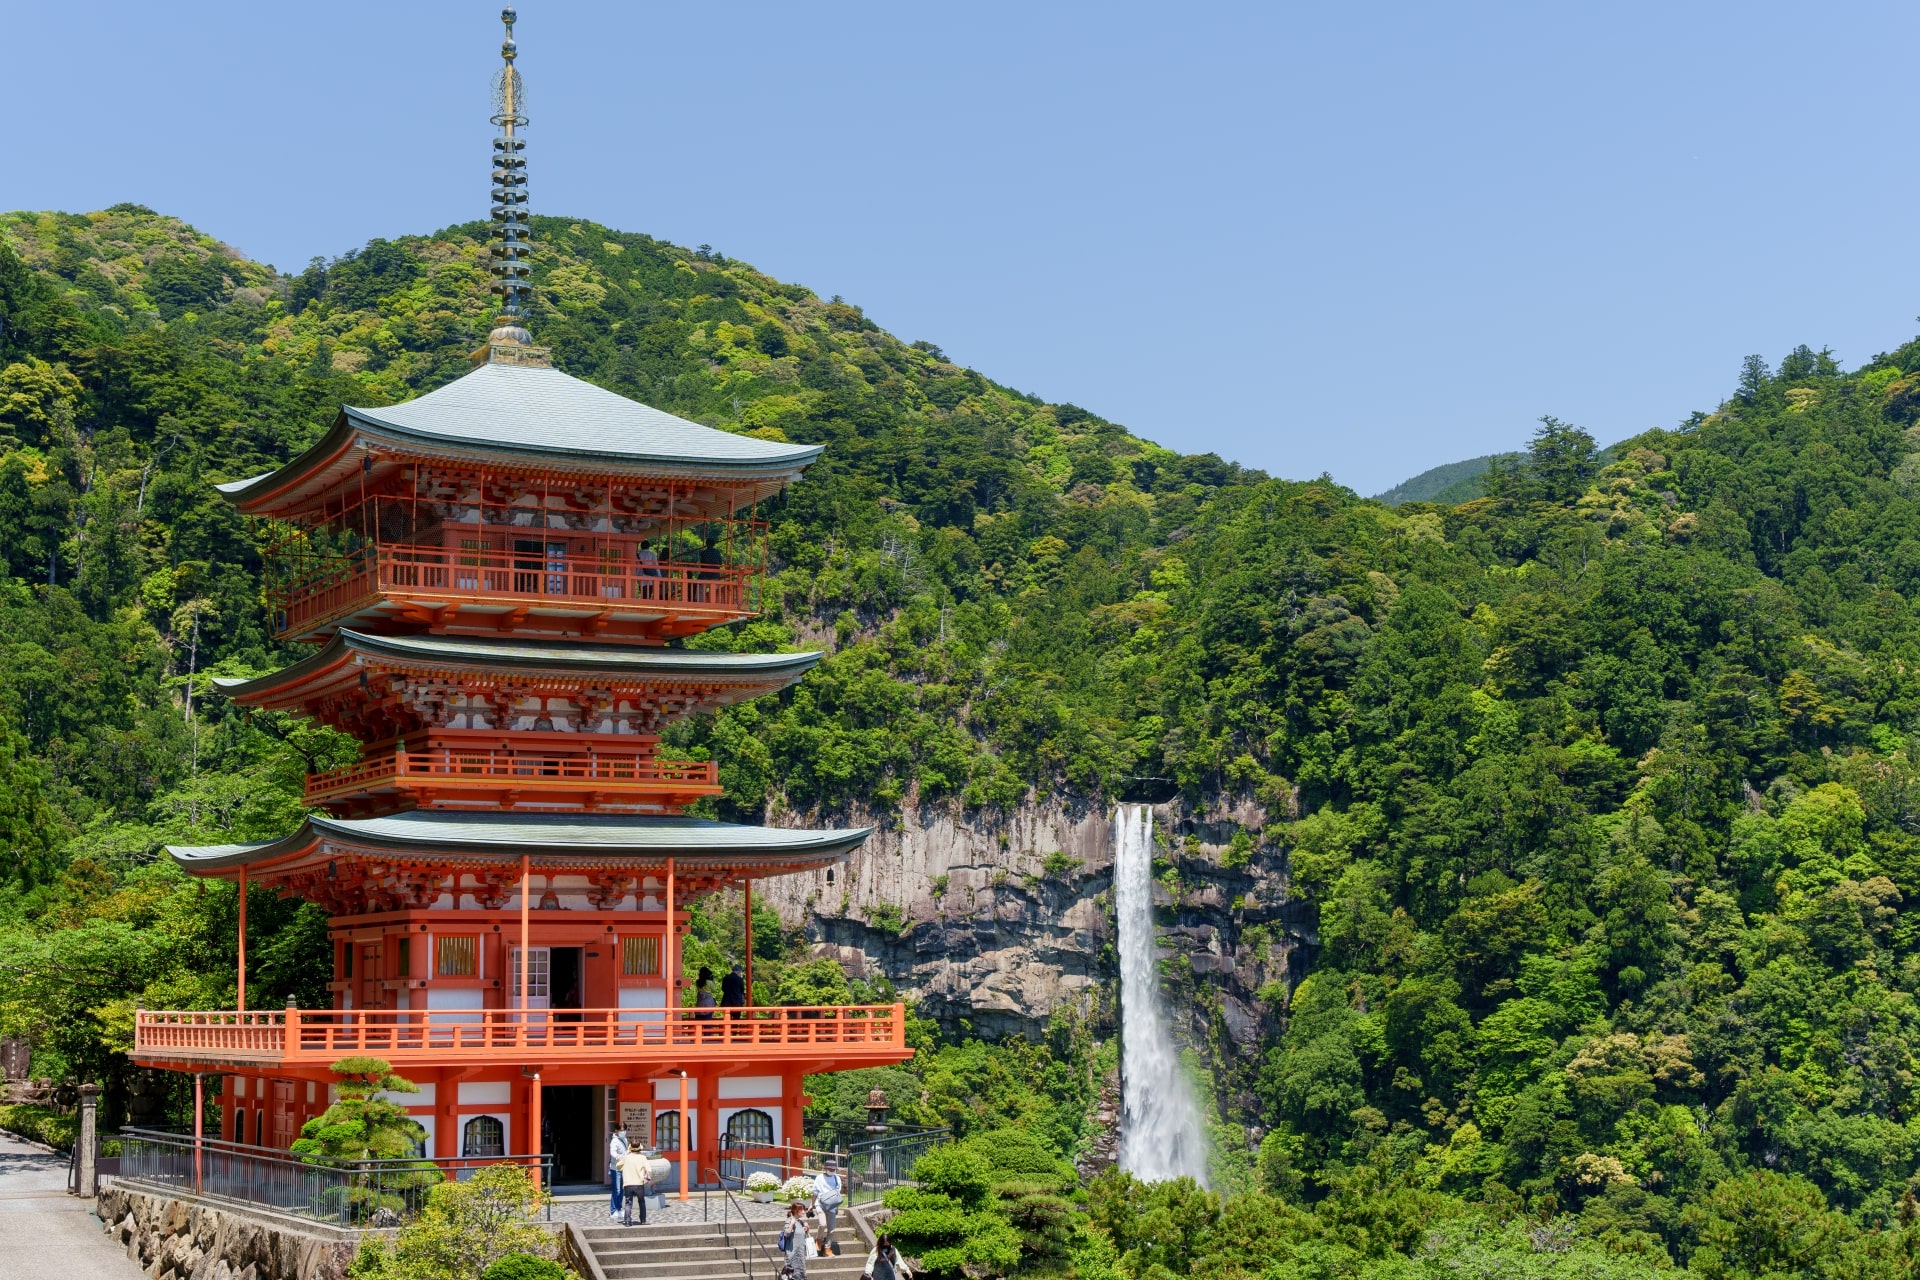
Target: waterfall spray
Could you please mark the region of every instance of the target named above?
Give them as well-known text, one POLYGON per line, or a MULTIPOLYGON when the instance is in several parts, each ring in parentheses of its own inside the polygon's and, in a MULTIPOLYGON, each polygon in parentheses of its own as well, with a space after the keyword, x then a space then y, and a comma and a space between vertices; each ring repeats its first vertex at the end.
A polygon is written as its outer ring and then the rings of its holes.
POLYGON ((1152 891, 1152 810, 1146 805, 1120 805, 1116 813, 1117 842, 1114 873, 1121 968, 1122 1066, 1123 1090, 1119 1166, 1148 1182, 1188 1176, 1206 1184, 1205 1142, 1198 1111, 1162 1009, 1155 954, 1152 891))

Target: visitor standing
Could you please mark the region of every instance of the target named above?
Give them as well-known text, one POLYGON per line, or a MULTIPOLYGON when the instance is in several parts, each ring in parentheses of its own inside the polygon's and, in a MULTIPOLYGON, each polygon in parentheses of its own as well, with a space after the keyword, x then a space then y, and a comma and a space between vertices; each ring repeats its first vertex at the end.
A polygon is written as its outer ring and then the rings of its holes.
POLYGON ((652 1164, 646 1151, 634 1149, 622 1157, 624 1208, 623 1223, 627 1226, 636 1225, 634 1206, 638 1205, 638 1225, 645 1225, 647 1221, 647 1200, 651 1190, 652 1164))
POLYGON ((844 1198, 844 1187, 835 1156, 826 1156, 823 1161, 823 1170, 812 1179, 817 1207, 823 1223, 821 1253, 838 1252, 833 1240, 839 1210, 844 1198))
POLYGON ((652 599, 655 593, 656 581, 660 575, 658 554, 652 547, 650 540, 642 540, 636 554, 639 575, 641 580, 638 584, 641 598, 652 599))
POLYGON ((790 1204, 788 1216, 778 1239, 778 1249, 787 1259, 787 1268, 793 1272, 794 1280, 806 1280, 806 1266, 808 1254, 809 1233, 806 1220, 807 1208, 803 1202, 796 1200, 790 1204))
POLYGON ((623 1175, 621 1169, 621 1161, 631 1151, 625 1122, 619 1122, 609 1141, 609 1166, 612 1171, 612 1184, 610 1206, 610 1218, 616 1219, 621 1215, 623 1175))
POLYGON ((745 988, 739 965, 734 965, 721 981, 721 989, 720 1006, 728 1008, 741 1008, 746 1004, 745 988))
POLYGON ((889 1235, 884 1232, 878 1236, 875 1248, 869 1253, 862 1276, 862 1280, 911 1280, 911 1272, 905 1261, 899 1254, 889 1235))

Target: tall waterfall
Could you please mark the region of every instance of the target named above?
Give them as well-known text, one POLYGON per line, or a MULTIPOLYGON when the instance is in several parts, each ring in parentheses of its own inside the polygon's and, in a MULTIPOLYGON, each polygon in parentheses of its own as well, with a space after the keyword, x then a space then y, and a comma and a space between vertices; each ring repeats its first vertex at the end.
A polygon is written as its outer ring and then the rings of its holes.
POLYGON ((1122 1054, 1121 1072, 1123 1089, 1119 1166, 1145 1181, 1162 1181, 1189 1175, 1205 1185, 1207 1178, 1204 1135, 1197 1108, 1163 1012, 1156 963, 1152 892, 1152 809, 1145 805, 1120 805, 1116 814, 1117 844, 1114 870, 1121 970, 1122 1054))

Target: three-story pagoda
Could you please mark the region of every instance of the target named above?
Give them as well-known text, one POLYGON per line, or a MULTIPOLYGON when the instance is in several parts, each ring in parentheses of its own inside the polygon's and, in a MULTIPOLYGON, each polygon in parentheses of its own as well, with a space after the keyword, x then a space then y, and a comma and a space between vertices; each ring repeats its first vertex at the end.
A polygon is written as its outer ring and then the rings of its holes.
POLYGON ((236 1010, 139 1013, 134 1058, 142 1065, 221 1076, 219 1135, 229 1141, 284 1149, 327 1103, 331 1063, 348 1056, 380 1056, 423 1088, 404 1098, 437 1157, 551 1152, 559 1182, 600 1182, 609 1127, 622 1118, 681 1164, 682 1185, 713 1182, 722 1162, 802 1144, 803 1075, 906 1059, 902 1007, 759 1008, 751 1005, 751 882, 841 862, 869 832, 737 826, 682 816, 685 805, 719 791, 715 764, 660 759, 660 730, 677 718, 773 692, 802 677, 819 654, 734 655, 675 648, 672 641, 753 615, 765 544, 753 509, 799 479, 821 449, 729 434, 639 404, 556 370, 525 329, 525 177, 510 12, 495 150, 494 262, 503 313, 469 374, 412 401, 380 409, 345 408, 320 442, 276 472, 218 487, 243 513, 272 523, 270 603, 278 636, 315 644, 313 654, 267 677, 219 682, 236 703, 303 714, 358 739, 360 762, 306 779, 306 801, 320 811, 279 841, 169 850, 188 871, 241 885, 241 979, 236 1010), (245 892, 250 883, 322 905, 334 949, 331 1009, 246 1009, 245 892), (689 900, 737 885, 747 896, 746 1008, 692 1008, 680 956, 689 900))

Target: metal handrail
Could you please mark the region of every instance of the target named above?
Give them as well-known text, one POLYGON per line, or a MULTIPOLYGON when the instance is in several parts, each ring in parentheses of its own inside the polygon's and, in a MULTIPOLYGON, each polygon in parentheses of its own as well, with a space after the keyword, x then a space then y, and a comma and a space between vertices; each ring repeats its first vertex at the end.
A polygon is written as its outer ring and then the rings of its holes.
MULTIPOLYGON (((714 1169, 716 1182, 725 1196, 732 1211, 739 1213, 742 1225, 768 1262, 771 1276, 778 1277, 783 1264, 768 1247, 767 1243, 755 1229, 733 1189, 727 1185, 727 1177, 717 1164, 714 1169)), ((729 1249, 733 1248, 731 1233, 731 1215, 725 1215, 722 1220, 722 1233, 729 1249)), ((753 1272, 750 1265, 746 1266, 747 1280, 753 1280, 753 1272)))
MULTIPOLYGON (((298 1216, 350 1224, 361 1222, 383 1209, 402 1215, 419 1212, 431 1187, 489 1166, 508 1164, 527 1170, 538 1169, 542 1186, 551 1185, 552 1155, 394 1158, 350 1161, 317 1156, 295 1156, 287 1152, 165 1130, 132 1128, 123 1130, 119 1178, 156 1184, 203 1198, 270 1207, 298 1216)), ((546 1201, 545 1216, 551 1221, 551 1203, 546 1201)))

